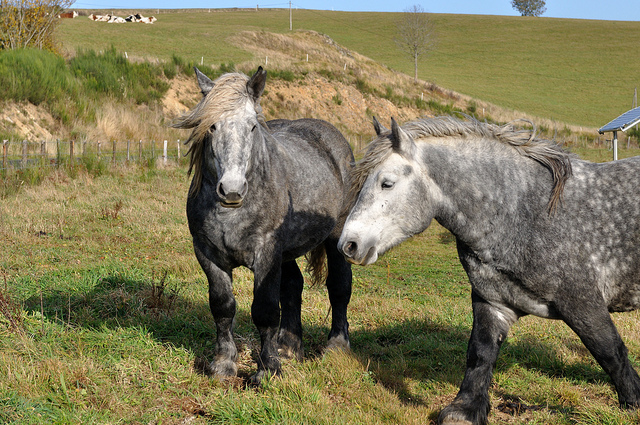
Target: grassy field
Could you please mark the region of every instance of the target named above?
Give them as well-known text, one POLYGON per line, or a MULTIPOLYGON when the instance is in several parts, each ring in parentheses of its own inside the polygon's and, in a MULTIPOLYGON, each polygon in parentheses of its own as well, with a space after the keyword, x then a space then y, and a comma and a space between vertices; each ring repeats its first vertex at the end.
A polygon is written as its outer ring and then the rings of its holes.
MULTIPOLYGON (((515 17, 435 14, 433 18, 438 34, 437 48, 422 60, 419 71, 421 78, 482 100, 542 117, 588 127, 600 127, 631 107, 640 61, 637 55, 624 53, 634 51, 640 42, 640 23, 515 17), (624 52, 618 56, 611 52, 624 52)), ((82 48, 105 49, 113 45, 116 49, 137 57, 167 59, 176 54, 198 63, 203 60, 205 64, 238 63, 251 59, 252 54, 229 42, 229 36, 243 30, 260 30, 272 32, 288 32, 288 10, 171 12, 162 10, 155 25, 113 25, 93 22, 85 17, 64 21, 59 29, 64 48, 70 53, 82 48)), ((341 44, 399 71, 412 74, 412 62, 406 59, 397 48, 393 40, 398 14, 294 10, 294 30, 314 30, 328 35, 341 44)))
MULTIPOLYGON (((188 181, 185 168, 131 167, 91 173, 56 171, 37 186, 27 186, 0 202, 0 289, 0 422, 20 424, 117 424, 255 423, 270 424, 422 424, 432 422, 440 411, 455 395, 463 374, 466 346, 471 327, 470 288, 456 254, 455 241, 449 232, 434 223, 426 232, 397 247, 372 266, 354 268, 354 293, 349 309, 352 349, 351 353, 322 353, 328 330, 327 314, 329 306, 325 287, 306 287, 303 297, 305 361, 285 363, 282 377, 266 381, 258 388, 247 387, 247 379, 254 371, 259 339, 251 320, 252 274, 244 268, 234 271, 234 289, 238 302, 236 330, 240 370, 238 379, 222 383, 205 376, 202 366, 213 359, 214 324, 208 307, 206 281, 191 250, 184 209, 188 181)), ((575 336, 564 324, 527 316, 514 327, 501 352, 491 390, 491 423, 521 424, 636 424, 640 419, 639 413, 618 410, 616 395, 607 377, 575 336)), ((640 354, 639 313, 614 316, 635 365, 640 354)), ((584 151, 589 158, 598 158, 609 151, 584 151)), ((621 150, 621 157, 637 154, 637 150, 621 150)))

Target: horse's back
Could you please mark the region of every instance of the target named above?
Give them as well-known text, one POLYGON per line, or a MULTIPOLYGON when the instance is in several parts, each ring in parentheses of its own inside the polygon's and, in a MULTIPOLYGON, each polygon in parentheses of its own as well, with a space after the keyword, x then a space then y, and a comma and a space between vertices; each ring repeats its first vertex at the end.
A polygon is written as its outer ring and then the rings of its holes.
POLYGON ((331 124, 323 120, 307 118, 295 120, 276 119, 266 122, 269 128, 279 142, 291 149, 296 149, 302 143, 309 145, 322 157, 326 158, 343 176, 347 172, 350 165, 353 161, 353 154, 349 144, 340 131, 331 124))

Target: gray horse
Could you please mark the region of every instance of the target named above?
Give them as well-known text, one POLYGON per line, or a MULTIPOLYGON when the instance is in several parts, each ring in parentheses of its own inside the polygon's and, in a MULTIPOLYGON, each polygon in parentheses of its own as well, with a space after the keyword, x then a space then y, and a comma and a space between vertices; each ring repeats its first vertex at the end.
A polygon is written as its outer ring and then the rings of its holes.
POLYGON ((312 119, 263 121, 259 99, 265 87, 266 71, 261 68, 250 78, 240 73, 226 74, 213 81, 196 69, 197 81, 204 97, 193 110, 179 118, 173 126, 180 128, 194 128, 189 140, 190 170, 193 176, 187 203, 187 215, 195 254, 208 279, 210 308, 216 324, 217 334, 215 358, 209 367, 212 374, 222 379, 237 375, 237 351, 232 334, 232 323, 237 309, 232 289, 232 269, 244 265, 254 272, 254 297, 251 309, 252 319, 260 334, 261 346, 257 371, 251 380, 258 384, 266 373, 277 374, 280 370, 279 352, 289 357, 302 358, 301 298, 303 278, 295 259, 312 250, 310 263, 316 280, 321 275, 326 255, 326 280, 332 311, 332 322, 328 347, 349 347, 347 313, 352 279, 350 266, 336 248, 345 215, 344 204, 349 187, 347 183, 353 158, 350 146, 338 130, 326 122, 312 119))
POLYGON ((473 326, 467 352, 467 366, 458 395, 439 415, 439 423, 485 424, 490 407, 488 391, 499 350, 513 324, 522 316, 531 314, 546 318, 563 320, 579 337, 611 379, 622 407, 637 407, 640 402, 640 379, 628 360, 627 350, 608 313, 627 311, 640 307, 640 157, 600 164, 579 160, 548 141, 535 138, 533 132, 446 117, 411 122, 401 128, 392 120, 392 131, 382 130, 354 171, 354 194, 357 198, 344 227, 338 246, 354 264, 370 264, 391 247, 426 229, 434 218, 456 237, 459 257, 472 285, 473 326))

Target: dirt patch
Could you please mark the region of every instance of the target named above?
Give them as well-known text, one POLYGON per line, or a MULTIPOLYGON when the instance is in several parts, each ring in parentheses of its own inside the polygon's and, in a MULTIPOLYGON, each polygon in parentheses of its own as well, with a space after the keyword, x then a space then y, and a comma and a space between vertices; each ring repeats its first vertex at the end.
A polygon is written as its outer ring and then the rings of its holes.
POLYGON ((15 134, 32 141, 39 140, 51 140, 56 137, 52 132, 57 128, 56 121, 45 109, 29 103, 19 104, 9 102, 2 105, 0 112, 0 131, 15 134))
POLYGON ((375 116, 388 126, 391 116, 402 122, 415 118, 420 114, 416 109, 399 107, 388 100, 364 94, 359 91, 354 87, 338 81, 330 81, 322 77, 314 76, 307 76, 304 80, 292 83, 279 80, 267 81, 267 90, 261 102, 266 119, 283 118, 287 119, 310 118, 323 119, 331 123, 341 130, 352 143, 360 144, 361 138, 374 134, 371 116, 375 116))
POLYGON ((183 75, 179 75, 170 81, 170 87, 162 101, 163 112, 166 118, 170 120, 186 112, 196 104, 200 97, 200 92, 195 81, 195 77, 189 78, 183 75))

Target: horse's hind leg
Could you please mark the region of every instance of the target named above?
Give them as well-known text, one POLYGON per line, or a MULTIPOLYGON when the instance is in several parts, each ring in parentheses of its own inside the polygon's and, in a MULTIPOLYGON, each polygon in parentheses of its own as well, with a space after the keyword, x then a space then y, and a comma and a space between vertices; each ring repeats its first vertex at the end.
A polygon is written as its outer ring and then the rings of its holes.
POLYGON ((276 258, 265 264, 258 264, 254 271, 254 297, 251 309, 253 321, 258 330, 261 340, 261 349, 258 359, 258 370, 251 380, 253 384, 259 384, 266 373, 277 375, 280 371, 280 361, 277 348, 278 332, 280 320, 280 297, 281 263, 280 258, 276 258))
POLYGON ((301 361, 303 357, 301 313, 302 294, 304 281, 303 276, 295 260, 283 262, 281 269, 280 303, 281 307, 281 313, 280 328, 278 336, 278 351, 281 357, 286 358, 294 358, 301 361))
POLYGON ((337 247, 337 239, 330 238, 325 241, 325 247, 327 259, 327 268, 328 270, 326 284, 332 311, 332 324, 328 342, 327 349, 350 349, 347 314, 347 308, 350 301, 352 290, 352 276, 351 267, 337 247))
POLYGON ((636 408, 640 407, 640 379, 637 373, 633 368, 628 357, 628 351, 621 338, 603 302, 595 295, 591 297, 586 297, 578 303, 572 303, 572 307, 567 306, 566 311, 560 311, 563 319, 580 338, 584 344, 611 379, 616 389, 621 407, 631 407, 636 408))
POLYGON ((194 240, 194 249, 196 257, 207 277, 209 285, 209 304, 216 326, 217 334, 215 348, 215 359, 209 366, 209 373, 221 379, 235 376, 237 372, 237 349, 233 340, 232 329, 233 320, 236 312, 236 304, 232 289, 232 281, 231 272, 224 271, 209 259, 194 240))

